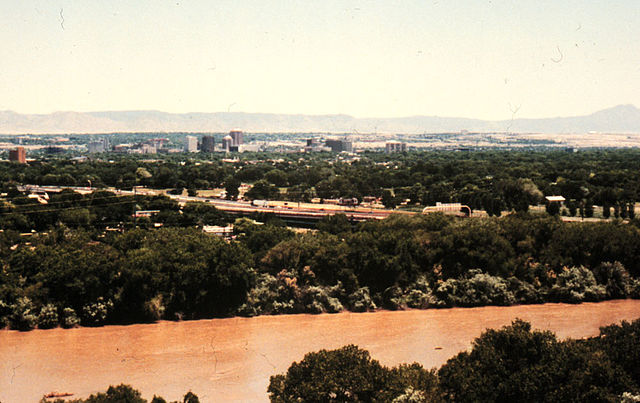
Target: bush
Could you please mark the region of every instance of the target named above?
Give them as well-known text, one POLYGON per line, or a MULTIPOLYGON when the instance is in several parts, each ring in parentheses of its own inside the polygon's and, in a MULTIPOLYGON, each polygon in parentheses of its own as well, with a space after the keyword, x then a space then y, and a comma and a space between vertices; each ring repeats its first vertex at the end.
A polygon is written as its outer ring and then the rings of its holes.
POLYGON ((6 303, 2 300, 0 300, 0 329, 2 329, 8 326, 10 321, 10 316, 12 312, 12 306, 6 303))
POLYGON ((432 295, 424 292, 421 290, 415 289, 411 289, 409 293, 404 296, 405 304, 410 308, 425 309, 429 307, 432 299, 432 295))
POLYGON ((364 312, 378 308, 370 296, 369 288, 367 287, 358 288, 358 289, 348 296, 348 304, 351 311, 358 312, 364 312))
POLYGON ((264 314, 272 314, 293 313, 294 305, 292 298, 296 287, 295 283, 287 276, 282 275, 277 278, 271 275, 264 273, 259 276, 255 285, 248 293, 246 302, 238 308, 238 314, 245 316, 252 316, 264 314))
POLYGON ((507 282, 502 278, 493 276, 483 273, 477 273, 468 280, 463 282, 463 287, 468 290, 465 303, 472 305, 498 305, 505 306, 515 304, 515 299, 513 295, 508 289, 507 282))
POLYGON ((606 293, 608 298, 625 298, 629 295, 631 286, 631 280, 628 272, 622 264, 616 261, 615 263, 605 262, 598 266, 594 271, 594 275, 598 283, 599 283, 605 286, 606 293))
POLYGON ((10 324, 13 329, 22 330, 30 330, 34 328, 37 322, 37 316, 34 311, 35 311, 34 307, 31 301, 28 297, 20 297, 12 308, 12 314, 10 318, 10 324))
POLYGON ((640 279, 634 279, 630 282, 629 295, 630 297, 636 299, 640 299, 640 279))
POLYGON ((105 302, 103 298, 99 297, 96 302, 83 306, 82 311, 82 324, 90 326, 98 326, 104 324, 105 321, 113 307, 113 302, 109 300, 105 302))
POLYGON ((62 326, 66 328, 70 328, 78 326, 80 322, 80 320, 77 315, 74 309, 68 307, 63 309, 63 317, 62 326))
POLYGON ((382 306, 386 309, 395 310, 402 309, 404 305, 403 293, 401 288, 397 286, 393 286, 384 290, 382 297, 382 306))
POLYGON ((341 311, 344 309, 340 301, 336 298, 330 296, 325 288, 315 286, 311 286, 302 290, 301 297, 305 312, 314 313, 336 313, 341 311))
POLYGON ((441 283, 435 291, 435 295, 438 299, 437 306, 472 306, 495 305, 513 305, 517 300, 509 289, 509 283, 502 278, 483 273, 478 270, 473 270, 468 273, 469 278, 457 279, 450 279, 441 283))
POLYGON ((425 309, 431 306, 435 306, 437 301, 436 297, 434 296, 425 276, 421 276, 416 279, 416 281, 408 286, 405 291, 404 300, 407 306, 411 308, 425 309))
POLYGON ((564 267, 562 271, 557 275, 556 284, 551 288, 550 293, 551 298, 556 301, 562 302, 579 303, 583 301, 598 301, 604 299, 606 295, 605 287, 597 284, 593 273, 583 266, 569 268, 564 267))
POLYGON ((58 318, 57 308, 52 304, 47 304, 41 308, 40 313, 38 317, 38 327, 42 329, 47 329, 52 328, 58 326, 59 322, 59 316, 58 318))
POLYGON ((166 309, 163 303, 163 299, 161 293, 156 296, 144 304, 144 310, 147 317, 152 321, 156 321, 162 319, 164 315, 166 309))
POLYGON ((520 280, 515 277, 511 277, 507 279, 507 281, 509 290, 514 297, 516 303, 525 304, 536 304, 544 302, 543 296, 538 289, 531 284, 525 281, 520 280))

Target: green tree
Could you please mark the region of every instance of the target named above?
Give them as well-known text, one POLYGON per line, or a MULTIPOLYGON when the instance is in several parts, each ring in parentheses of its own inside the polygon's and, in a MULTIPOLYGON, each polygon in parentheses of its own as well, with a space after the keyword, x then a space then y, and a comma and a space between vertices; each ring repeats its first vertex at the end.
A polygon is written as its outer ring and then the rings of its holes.
POLYGON ((260 180, 255 183, 250 190, 246 192, 245 196, 250 199, 265 199, 267 200, 276 199, 279 193, 278 189, 267 181, 265 180, 260 180))
POLYGON ((278 187, 283 187, 287 186, 288 179, 286 173, 279 169, 273 169, 265 174, 264 177, 268 182, 278 187))
POLYGON ((242 184, 239 180, 232 176, 228 176, 224 181, 226 196, 227 199, 233 200, 237 198, 239 194, 239 186, 242 184))
POLYGON ((352 231, 352 225, 346 215, 341 213, 330 215, 325 216, 317 223, 316 228, 320 231, 331 233, 336 235, 341 233, 348 232, 352 231))
POLYGON ((460 402, 496 401, 614 401, 622 392, 635 389, 629 377, 605 355, 582 343, 571 341, 559 343, 551 332, 531 331, 530 324, 517 319, 511 325, 499 330, 487 330, 473 342, 472 351, 461 353, 451 359, 439 370, 440 384, 448 400, 460 402))
POLYGON ((276 402, 315 401, 373 401, 385 391, 387 378, 385 368, 380 365, 378 361, 372 359, 367 351, 360 349, 353 345, 349 345, 339 349, 330 351, 324 350, 313 353, 306 354, 303 360, 292 364, 285 375, 271 376, 268 390, 271 401, 276 402))
POLYGON ((389 209, 394 209, 398 204, 398 198, 394 196, 392 192, 390 190, 386 189, 385 189, 382 194, 382 202, 385 207, 389 209))

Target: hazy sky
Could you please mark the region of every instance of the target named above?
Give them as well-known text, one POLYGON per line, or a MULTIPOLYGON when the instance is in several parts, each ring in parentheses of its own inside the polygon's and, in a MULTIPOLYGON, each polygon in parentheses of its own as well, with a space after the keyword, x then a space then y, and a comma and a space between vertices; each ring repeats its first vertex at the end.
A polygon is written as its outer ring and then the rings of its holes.
POLYGON ((490 119, 518 117, 543 117, 584 114, 626 102, 640 106, 640 0, 598 1, 496 0, 378 1, 131 1, 16 1, 0 0, 0 109, 28 113, 45 113, 64 110, 82 111, 152 109, 173 112, 206 112, 229 111, 319 114, 344 113, 360 117, 387 117, 417 115, 459 116, 490 119))

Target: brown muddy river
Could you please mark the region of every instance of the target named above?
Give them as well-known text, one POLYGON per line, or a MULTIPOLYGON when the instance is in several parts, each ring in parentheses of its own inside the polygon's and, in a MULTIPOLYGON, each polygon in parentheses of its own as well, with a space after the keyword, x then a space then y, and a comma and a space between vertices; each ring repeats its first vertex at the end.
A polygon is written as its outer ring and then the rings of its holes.
POLYGON ((552 330, 561 338, 576 338, 596 335, 600 326, 640 317, 640 300, 622 300, 577 305, 553 304, 507 307, 459 308, 440 310, 418 310, 390 312, 271 316, 252 318, 236 318, 95 328, 37 330, 29 332, 0 331, 0 403, 37 402, 44 394, 54 391, 74 393, 74 397, 85 397, 115 384, 128 383, 140 390, 149 401, 155 392, 169 400, 180 399, 189 389, 197 394, 202 402, 225 401, 266 401, 269 376, 285 371, 293 361, 301 360, 306 352, 335 348, 352 343, 369 350, 374 358, 387 365, 417 362, 428 368, 439 366, 458 352, 467 348, 483 329, 504 326, 517 317, 531 322, 534 328, 552 330))

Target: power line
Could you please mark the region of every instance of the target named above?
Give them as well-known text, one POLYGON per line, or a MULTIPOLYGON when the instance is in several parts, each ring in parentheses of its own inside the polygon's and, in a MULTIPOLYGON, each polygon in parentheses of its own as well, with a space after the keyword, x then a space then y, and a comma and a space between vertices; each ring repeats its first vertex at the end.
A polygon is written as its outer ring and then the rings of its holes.
MULTIPOLYGON (((47 206, 61 204, 77 202, 89 202, 102 200, 106 200, 116 198, 131 197, 134 195, 128 196, 130 195, 118 196, 120 195, 115 195, 113 196, 108 196, 104 197, 87 199, 69 200, 62 201, 48 202, 46 204, 47 206)), ((24 204, 27 205, 29 204, 24 204)), ((37 204, 32 204, 35 205, 37 204)))
POLYGON ((131 201, 116 202, 94 206, 80 206, 62 207, 53 209, 49 209, 31 210, 32 211, 26 210, 12 211, 0 213, 0 215, 17 214, 29 214, 47 212, 52 212, 68 210, 75 209, 84 209, 90 207, 98 207, 115 205, 120 204, 126 204, 135 203, 135 200, 129 200, 131 201))

